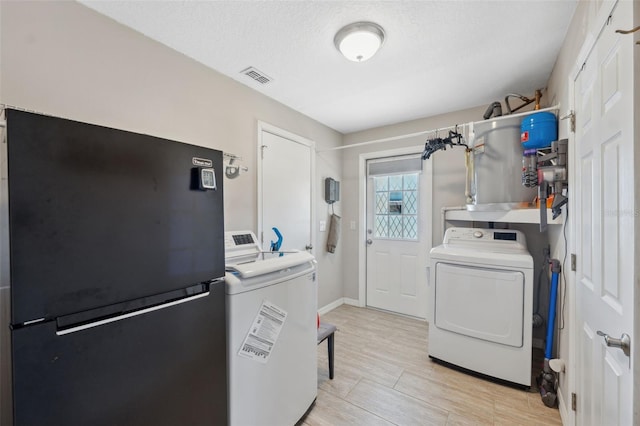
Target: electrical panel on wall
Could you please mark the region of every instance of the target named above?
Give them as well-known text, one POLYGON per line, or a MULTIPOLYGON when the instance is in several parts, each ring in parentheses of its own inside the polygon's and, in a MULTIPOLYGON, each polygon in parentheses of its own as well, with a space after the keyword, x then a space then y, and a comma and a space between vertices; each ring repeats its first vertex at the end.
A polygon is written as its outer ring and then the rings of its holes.
POLYGON ((335 180, 331 178, 325 178, 325 200, 328 204, 332 204, 339 200, 340 182, 335 180))

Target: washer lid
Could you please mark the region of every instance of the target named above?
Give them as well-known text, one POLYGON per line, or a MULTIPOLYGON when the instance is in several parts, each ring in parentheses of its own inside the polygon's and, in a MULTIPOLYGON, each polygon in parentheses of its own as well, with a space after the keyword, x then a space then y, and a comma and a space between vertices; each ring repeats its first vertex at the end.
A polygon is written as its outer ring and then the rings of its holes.
POLYGON ((485 246, 474 250, 468 247, 454 246, 448 244, 444 244, 433 248, 430 252, 431 264, 434 265, 440 261, 451 261, 451 262, 482 266, 493 266, 510 267, 522 269, 533 269, 533 259, 527 250, 503 250, 499 247, 491 246, 485 246))
POLYGON ((307 252, 297 251, 293 252, 262 252, 255 254, 233 258, 227 258, 226 271, 234 273, 244 279, 260 276, 282 271, 309 262, 314 261, 314 256, 307 252))
POLYGON ((229 268, 225 276, 226 290, 226 295, 231 295, 243 293, 281 284, 282 283, 297 279, 303 276, 308 276, 310 280, 315 281, 316 260, 311 260, 283 269, 278 269, 274 272, 252 275, 249 273, 244 276, 236 270, 238 266, 229 268))

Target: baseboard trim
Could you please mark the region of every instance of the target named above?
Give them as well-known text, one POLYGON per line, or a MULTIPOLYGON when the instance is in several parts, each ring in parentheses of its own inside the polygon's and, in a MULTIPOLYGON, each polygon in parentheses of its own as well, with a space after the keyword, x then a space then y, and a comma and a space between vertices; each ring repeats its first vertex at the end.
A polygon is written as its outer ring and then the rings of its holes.
POLYGON ((558 406, 559 412, 561 419, 563 425, 568 425, 572 424, 571 421, 567 406, 564 400, 562 390, 563 389, 559 388, 557 390, 558 406))
POLYGON ((346 298, 340 298, 318 309, 318 314, 323 315, 344 304, 358 307, 362 307, 358 299, 346 298))
POLYGON ((318 314, 323 315, 327 313, 345 303, 344 298, 340 298, 318 309, 318 314))

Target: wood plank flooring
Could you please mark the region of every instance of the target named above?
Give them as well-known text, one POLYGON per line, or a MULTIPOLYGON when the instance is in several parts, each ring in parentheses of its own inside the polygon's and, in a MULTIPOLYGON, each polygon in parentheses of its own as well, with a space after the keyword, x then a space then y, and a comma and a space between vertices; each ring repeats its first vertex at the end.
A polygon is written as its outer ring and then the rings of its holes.
POLYGON ((335 375, 332 381, 328 377, 327 342, 318 345, 318 396, 315 404, 300 424, 307 426, 376 425, 562 425, 558 410, 544 406, 537 390, 526 391, 503 385, 446 367, 430 360, 427 354, 428 323, 375 310, 343 305, 322 316, 322 320, 335 324, 339 328, 335 335, 335 375))

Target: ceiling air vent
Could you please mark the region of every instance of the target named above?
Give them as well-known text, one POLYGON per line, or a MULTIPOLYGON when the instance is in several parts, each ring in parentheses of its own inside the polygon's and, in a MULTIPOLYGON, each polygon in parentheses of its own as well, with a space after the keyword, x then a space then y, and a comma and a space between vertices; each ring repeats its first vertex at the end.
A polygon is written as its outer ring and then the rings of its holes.
POLYGON ((262 72, 253 67, 250 67, 240 72, 245 75, 246 75, 261 84, 266 84, 273 80, 272 79, 262 72))

